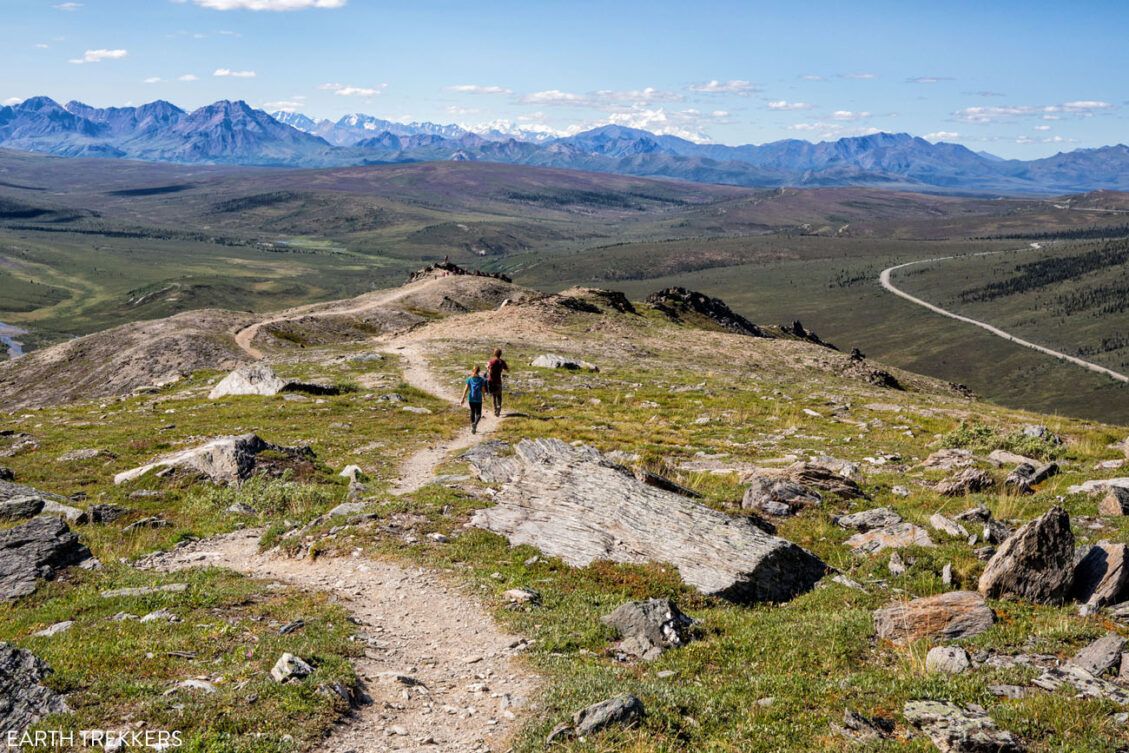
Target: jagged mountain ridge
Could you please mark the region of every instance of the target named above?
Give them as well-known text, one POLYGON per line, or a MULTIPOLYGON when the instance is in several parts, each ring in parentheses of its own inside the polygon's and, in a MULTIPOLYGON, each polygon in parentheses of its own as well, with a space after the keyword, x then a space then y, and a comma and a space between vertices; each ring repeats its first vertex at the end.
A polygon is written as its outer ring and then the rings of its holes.
POLYGON ((792 139, 757 145, 704 144, 617 125, 604 126, 566 137, 554 138, 516 128, 475 133, 456 125, 395 122, 360 114, 320 122, 295 112, 269 114, 240 101, 220 101, 187 113, 169 102, 158 101, 135 107, 95 108, 73 100, 64 107, 48 97, 35 97, 15 105, 0 107, 0 147, 72 157, 93 156, 184 163, 322 167, 420 161, 461 160, 498 162, 757 187, 806 186, 870 186, 899 189, 992 193, 1065 193, 1102 189, 1129 190, 1129 147, 1122 145, 1076 150, 1033 161, 1004 160, 949 143, 932 143, 912 135, 883 133, 816 143, 792 139))

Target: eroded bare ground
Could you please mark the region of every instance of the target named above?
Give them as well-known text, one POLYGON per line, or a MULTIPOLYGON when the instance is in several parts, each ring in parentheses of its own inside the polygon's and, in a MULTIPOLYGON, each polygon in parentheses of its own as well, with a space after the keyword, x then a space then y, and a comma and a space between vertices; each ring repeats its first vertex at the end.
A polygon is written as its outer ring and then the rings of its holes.
POLYGON ((245 530, 195 543, 149 559, 148 566, 165 571, 204 566, 227 567, 247 575, 331 593, 357 620, 357 637, 365 643, 364 656, 355 661, 355 670, 372 702, 361 706, 330 735, 319 750, 335 753, 433 752, 474 753, 505 750, 521 719, 533 709, 540 683, 521 658, 526 642, 500 630, 476 599, 438 572, 359 557, 293 559, 273 553, 258 553, 260 530, 245 530))

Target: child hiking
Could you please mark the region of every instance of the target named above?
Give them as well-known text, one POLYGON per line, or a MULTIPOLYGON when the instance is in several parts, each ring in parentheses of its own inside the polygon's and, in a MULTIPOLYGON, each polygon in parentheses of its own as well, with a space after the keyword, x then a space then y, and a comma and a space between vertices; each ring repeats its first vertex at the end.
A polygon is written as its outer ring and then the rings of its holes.
POLYGON ((502 408, 503 380, 503 372, 509 372, 508 365, 502 357, 502 349, 494 349, 493 356, 487 364, 487 389, 493 398, 494 416, 500 416, 502 408))
POLYGON ((487 381, 480 376, 480 366, 474 365, 470 374, 465 381, 465 385, 460 404, 465 402, 469 404, 472 433, 477 433, 477 426, 482 416, 482 402, 487 381))

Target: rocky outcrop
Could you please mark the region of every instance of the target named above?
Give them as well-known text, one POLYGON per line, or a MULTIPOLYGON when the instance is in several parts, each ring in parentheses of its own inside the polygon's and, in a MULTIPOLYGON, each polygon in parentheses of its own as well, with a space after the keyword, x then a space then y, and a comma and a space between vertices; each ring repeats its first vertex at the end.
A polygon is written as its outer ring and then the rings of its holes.
POLYGON ((449 261, 444 260, 411 273, 408 278, 408 282, 413 282, 447 276, 470 276, 496 279, 508 283, 512 283, 512 278, 500 273, 490 273, 477 270, 469 270, 449 261))
POLYGON ((313 394, 335 394, 339 391, 331 386, 280 379, 269 365, 262 363, 257 363, 241 367, 231 372, 215 385, 209 394, 209 399, 214 400, 229 396, 251 395, 270 396, 285 392, 303 392, 313 394))
POLYGON ((926 671, 949 674, 959 674, 968 670, 971 665, 970 657, 964 648, 957 646, 935 646, 928 651, 926 658, 926 671))
POLYGON ((908 643, 921 638, 948 640, 972 636, 983 632, 992 626, 995 616, 982 597, 975 592, 958 591, 901 602, 895 602, 874 612, 874 621, 878 637, 900 644, 908 643))
POLYGON ((948 702, 920 700, 907 702, 903 708, 903 714, 908 722, 922 731, 942 753, 1022 753, 1023 747, 1010 732, 999 730, 994 721, 979 707, 963 707, 948 702))
POLYGON ((38 579, 52 579, 57 572, 70 566, 94 562, 91 553, 79 540, 63 520, 53 517, 41 517, 0 532, 0 599, 13 599, 29 595, 35 591, 38 579))
POLYGON ((670 599, 651 599, 646 601, 634 601, 623 604, 611 613, 601 618, 602 622, 616 630, 622 639, 617 648, 626 654, 649 661, 658 658, 665 650, 682 646, 691 640, 690 629, 695 621, 680 611, 670 599))
POLYGON ((1022 599, 1042 603, 1061 603, 1068 597, 1073 580, 1074 558, 1074 541, 1068 514, 1061 507, 1054 507, 1038 519, 1023 526, 1004 542, 989 562, 979 581, 979 592, 989 598, 1004 599, 1022 599))
POLYGON ((308 447, 287 448, 271 444, 253 434, 244 435, 219 437, 195 448, 165 455, 147 464, 115 475, 114 484, 121 484, 138 479, 151 472, 162 474, 187 474, 201 477, 218 484, 230 484, 244 481, 260 470, 280 470, 279 466, 313 463, 314 454, 308 447), (270 462, 264 462, 260 455, 271 452, 270 462))
POLYGON ((681 287, 672 287, 654 292, 647 297, 646 302, 675 322, 679 322, 696 317, 702 318, 727 331, 755 337, 765 337, 765 333, 755 324, 733 311, 724 301, 681 287))
POLYGON ((1070 663, 1066 663, 1060 667, 1052 667, 1044 670, 1042 674, 1033 681, 1035 686, 1054 692, 1065 685, 1070 687, 1080 695, 1091 698, 1107 699, 1124 706, 1129 705, 1129 691, 1112 682, 1094 675, 1082 668, 1070 663))
POLYGON ((579 359, 573 359, 550 353, 540 355, 533 359, 530 365, 534 367, 580 371, 599 372, 598 366, 586 361, 579 359))
POLYGON ((767 534, 752 522, 716 511, 683 496, 642 484, 627 470, 593 449, 551 440, 524 440, 514 448, 519 470, 495 497, 496 506, 475 512, 471 523, 507 537, 513 545, 528 544, 579 568, 598 560, 631 563, 666 562, 676 567, 685 582, 701 591, 741 603, 786 600, 811 588, 823 575, 827 567, 814 555, 786 540, 767 534))
POLYGON ((66 713, 70 711, 62 697, 43 685, 43 681, 50 671, 46 664, 31 652, 0 642, 0 736, 6 737, 10 732, 21 733, 29 726, 44 716, 56 713, 66 713))
POLYGON ((214 310, 195 310, 167 318, 135 322, 31 352, 16 360, 0 362, 0 403, 8 410, 108 396, 128 395, 137 390, 171 382, 201 369, 230 369, 246 362, 247 357, 229 333, 255 322, 255 315, 214 310))

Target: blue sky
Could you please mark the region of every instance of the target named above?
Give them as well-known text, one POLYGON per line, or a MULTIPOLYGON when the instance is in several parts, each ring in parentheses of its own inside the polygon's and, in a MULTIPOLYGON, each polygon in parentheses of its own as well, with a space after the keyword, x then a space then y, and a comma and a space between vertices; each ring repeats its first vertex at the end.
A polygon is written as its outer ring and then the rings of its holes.
POLYGON ((953 141, 1008 157, 1030 158, 1076 148, 1125 142, 1129 97, 1129 4, 1118 2, 1049 3, 996 1, 932 3, 880 2, 620 2, 366 0, 4 0, 0 23, 0 102, 41 94, 103 106, 167 99, 188 110, 219 99, 242 99, 265 109, 294 109, 319 118, 361 112, 397 120, 427 120, 476 126, 497 121, 563 133, 612 122, 721 143, 759 143, 786 138, 818 140, 882 130, 953 141))

